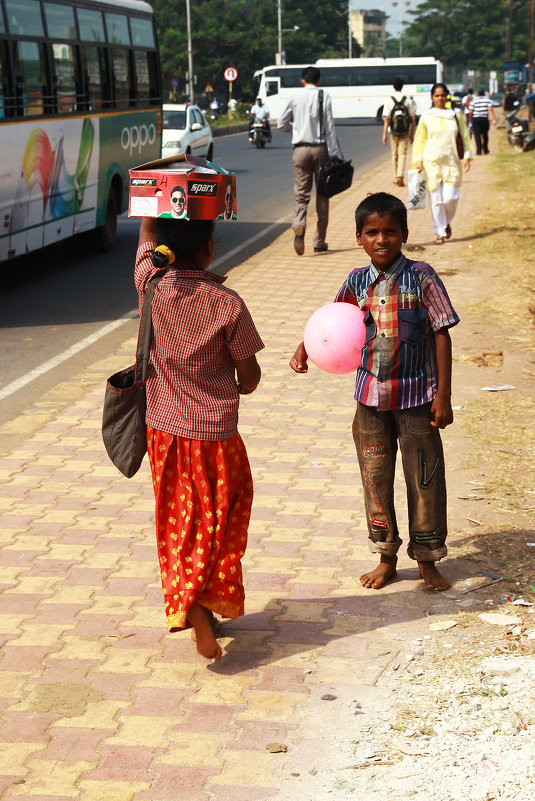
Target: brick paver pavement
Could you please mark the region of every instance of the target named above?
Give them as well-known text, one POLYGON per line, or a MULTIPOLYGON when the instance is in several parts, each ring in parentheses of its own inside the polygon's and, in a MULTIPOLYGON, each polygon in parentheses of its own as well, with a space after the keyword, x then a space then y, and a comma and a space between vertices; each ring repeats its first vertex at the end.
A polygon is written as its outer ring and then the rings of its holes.
MULTIPOLYGON (((357 178, 351 190, 332 200, 327 254, 311 254, 311 235, 303 258, 295 257, 291 230, 231 272, 228 283, 245 298, 267 346, 261 357, 263 380, 255 394, 242 400, 240 429, 250 455, 256 490, 245 568, 246 616, 223 626, 221 663, 209 666, 196 653, 187 633, 169 635, 166 630, 153 531, 153 496, 147 461, 135 477, 126 481, 108 461, 99 436, 104 377, 130 360, 136 345, 131 338, 119 350, 60 387, 34 409, 38 423, 28 428, 28 415, 10 424, 10 431, 20 429, 19 446, 0 461, 2 527, 0 571, 0 696, 5 720, 0 731, 0 795, 3 801, 51 801, 59 798, 98 801, 261 801, 299 797, 299 775, 315 769, 319 755, 337 747, 330 733, 357 726, 353 701, 369 696, 386 665, 396 656, 391 632, 422 618, 431 600, 412 582, 397 582, 379 593, 363 590, 357 576, 374 563, 367 550, 362 492, 351 435, 353 376, 327 376, 312 366, 308 376, 296 376, 287 365, 311 311, 331 300, 352 266, 365 262, 354 241, 353 209, 367 191, 391 190, 404 197, 406 191, 392 186, 387 154, 382 168, 357 178), (272 754, 265 745, 282 742, 289 751, 272 754), (337 710, 321 697, 328 693, 339 698, 337 710)), ((429 212, 411 212, 409 246, 425 249, 425 258, 435 264, 444 248, 433 247, 429 212)), ((460 227, 477 192, 477 165, 465 181, 457 220, 460 227)), ((414 578, 414 566, 402 555, 401 570, 414 578)))

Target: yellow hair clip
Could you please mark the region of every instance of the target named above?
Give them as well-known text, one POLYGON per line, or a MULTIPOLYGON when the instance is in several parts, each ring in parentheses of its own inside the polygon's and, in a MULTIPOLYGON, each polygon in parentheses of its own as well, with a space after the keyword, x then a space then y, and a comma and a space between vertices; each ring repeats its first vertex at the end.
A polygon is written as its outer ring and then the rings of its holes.
POLYGON ((159 252, 167 256, 169 265, 173 264, 175 260, 174 254, 166 245, 160 245, 155 248, 155 251, 159 252))

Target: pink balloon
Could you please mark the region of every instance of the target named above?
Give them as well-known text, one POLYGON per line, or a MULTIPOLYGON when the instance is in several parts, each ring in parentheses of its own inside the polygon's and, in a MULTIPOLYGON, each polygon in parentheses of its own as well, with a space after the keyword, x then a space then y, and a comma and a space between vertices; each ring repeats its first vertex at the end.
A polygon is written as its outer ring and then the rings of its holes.
POLYGON ((361 351, 365 341, 365 335, 364 314, 358 306, 348 303, 338 302, 325 305, 313 313, 306 324, 304 334, 304 345, 310 360, 318 367, 324 371, 333 374, 346 374, 355 371, 361 361, 361 351))

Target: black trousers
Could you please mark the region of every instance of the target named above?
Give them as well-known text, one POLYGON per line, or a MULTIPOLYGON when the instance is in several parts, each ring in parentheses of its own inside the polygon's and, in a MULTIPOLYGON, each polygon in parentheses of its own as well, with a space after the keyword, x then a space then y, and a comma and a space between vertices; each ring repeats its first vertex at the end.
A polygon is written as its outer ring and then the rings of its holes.
POLYGON ((488 143, 489 121, 488 117, 473 117, 472 122, 473 132, 476 145, 476 150, 477 154, 488 153, 488 143))

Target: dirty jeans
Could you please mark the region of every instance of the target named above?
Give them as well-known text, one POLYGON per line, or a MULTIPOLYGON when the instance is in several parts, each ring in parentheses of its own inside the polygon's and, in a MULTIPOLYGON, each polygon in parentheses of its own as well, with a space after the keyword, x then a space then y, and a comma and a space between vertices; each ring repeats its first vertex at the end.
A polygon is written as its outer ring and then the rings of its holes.
POLYGON ((409 140, 409 135, 401 136, 390 133, 390 137, 393 173, 394 179, 403 178, 405 169, 406 158, 409 140))
MULTIPOLYGON (((297 227, 306 228, 307 209, 310 201, 314 178, 317 187, 321 165, 328 159, 328 153, 326 145, 314 145, 312 146, 300 146, 294 147, 292 161, 293 167, 294 189, 295 196, 293 226, 294 232, 297 227)), ((321 247, 325 242, 329 212, 329 199, 316 193, 317 228, 313 238, 313 247, 321 247)))
POLYGON ((439 430, 429 425, 432 418, 429 404, 403 410, 381 411, 358 402, 353 425, 353 434, 361 471, 369 536, 368 543, 371 552, 395 557, 402 542, 399 536, 394 505, 394 480, 397 449, 399 444, 407 493, 409 525, 408 557, 420 561, 436 561, 447 555, 445 543, 447 533, 445 469, 442 445, 439 430))

